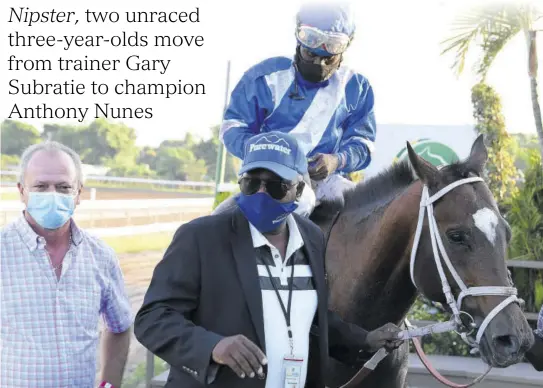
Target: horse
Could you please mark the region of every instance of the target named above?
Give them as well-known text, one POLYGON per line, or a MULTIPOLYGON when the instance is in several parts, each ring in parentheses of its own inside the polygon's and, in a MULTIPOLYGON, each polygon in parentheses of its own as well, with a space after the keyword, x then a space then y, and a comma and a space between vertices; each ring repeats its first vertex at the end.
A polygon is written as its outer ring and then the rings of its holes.
MULTIPOLYGON (((448 187, 448 191, 432 205, 437 233, 456 273, 467 287, 478 286, 511 288, 512 284, 505 262, 507 247, 511 237, 511 229, 499 212, 496 202, 486 183, 481 178, 453 187, 463 180, 482 176, 488 155, 482 134, 473 142, 468 159, 437 168, 416 154, 407 141, 408 159, 393 165, 378 175, 360 183, 345 193, 342 201, 321 202, 310 217, 328 237, 325 260, 329 289, 329 307, 345 320, 371 331, 389 322, 401 325, 419 293, 450 310, 450 304, 444 294, 429 230, 429 222, 425 219, 419 234, 416 252, 412 253, 416 239, 424 187, 430 195, 448 187)), ((460 303, 463 313, 473 318, 473 326, 480 328, 483 323, 486 327, 480 335, 479 351, 483 361, 493 367, 503 368, 519 362, 534 343, 533 333, 518 303, 509 303, 496 309, 506 295, 487 295, 466 296, 460 303), (485 321, 491 312, 494 317, 485 321)), ((402 346, 390 354, 357 387, 407 388, 407 377, 409 345, 405 341, 402 346)), ((347 366, 330 358, 326 384, 329 388, 340 386, 350 380, 363 365, 364 359, 347 366)), ((444 274, 456 299, 461 291, 450 269, 446 266, 444 274)))
MULTIPOLYGON (((309 218, 320 227, 327 238, 325 261, 329 295, 329 307, 345 320, 371 331, 389 322, 402 325, 408 312, 420 294, 452 311, 458 317, 462 315, 471 319, 472 329, 478 328, 478 348, 483 361, 493 367, 503 368, 521 361, 526 351, 534 344, 533 333, 514 295, 507 294, 512 284, 505 262, 507 246, 511 237, 511 229, 499 212, 496 202, 482 177, 488 154, 481 135, 472 145, 469 157, 465 160, 437 168, 415 153, 407 141, 408 158, 391 166, 386 170, 346 191, 341 201, 322 201, 309 218), (443 270, 435 259, 436 243, 429 231, 429 220, 419 222, 421 206, 432 193, 442 193, 443 189, 450 190, 435 202, 432 209, 441 249, 449 253, 451 267, 443 270), (444 277, 452 287, 446 298, 443 290, 444 277), (461 290, 481 285, 472 296, 461 290), (466 285, 461 289, 457 280, 466 285), (458 298, 461 306, 455 307, 458 298)), ((391 353, 356 387, 363 388, 407 388, 408 353, 409 347, 407 342, 391 353)), ((330 358, 328 365, 326 387, 336 387, 345 384, 362 368, 365 360, 360 358, 347 365, 330 358)), ((306 387, 312 387, 317 374, 312 372, 311 346, 306 387)), ((214 210, 215 214, 235 205, 232 197, 214 210)))

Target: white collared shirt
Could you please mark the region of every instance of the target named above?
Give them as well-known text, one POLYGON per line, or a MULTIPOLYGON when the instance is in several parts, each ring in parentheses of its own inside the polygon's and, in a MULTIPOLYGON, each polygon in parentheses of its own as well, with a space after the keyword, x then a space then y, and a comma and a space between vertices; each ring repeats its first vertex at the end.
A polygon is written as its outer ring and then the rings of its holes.
POLYGON ((254 226, 249 223, 253 244, 256 254, 258 273, 261 287, 266 351, 268 362, 268 372, 266 382, 266 388, 284 388, 282 369, 283 357, 290 354, 286 320, 275 291, 272 286, 264 260, 268 263, 274 282, 278 289, 285 308, 288 308, 288 292, 293 260, 294 262, 294 279, 291 312, 291 326, 293 334, 294 355, 303 357, 304 361, 302 368, 300 387, 304 387, 306 378, 309 346, 309 333, 317 307, 317 294, 312 279, 312 273, 307 257, 302 248, 304 243, 293 215, 289 215, 286 220, 289 230, 289 238, 286 253, 286 259, 283 263, 280 252, 254 226), (268 252, 258 251, 257 249, 264 246, 270 247, 268 252))

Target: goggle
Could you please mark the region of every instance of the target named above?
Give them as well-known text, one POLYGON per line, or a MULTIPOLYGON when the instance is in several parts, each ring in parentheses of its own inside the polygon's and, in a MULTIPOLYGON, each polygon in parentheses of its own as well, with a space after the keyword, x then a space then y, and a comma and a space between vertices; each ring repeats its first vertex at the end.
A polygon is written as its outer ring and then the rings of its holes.
POLYGON ((281 179, 275 180, 265 180, 260 178, 254 177, 244 177, 239 180, 240 191, 245 195, 252 195, 258 192, 264 183, 267 194, 268 193, 273 199, 280 200, 284 198, 293 185, 293 184, 281 179))
POLYGON ((349 45, 351 40, 349 36, 343 33, 325 32, 317 28, 306 25, 299 25, 296 29, 296 38, 305 46, 311 49, 315 49, 321 47, 325 49, 330 54, 334 55, 343 53, 349 45))

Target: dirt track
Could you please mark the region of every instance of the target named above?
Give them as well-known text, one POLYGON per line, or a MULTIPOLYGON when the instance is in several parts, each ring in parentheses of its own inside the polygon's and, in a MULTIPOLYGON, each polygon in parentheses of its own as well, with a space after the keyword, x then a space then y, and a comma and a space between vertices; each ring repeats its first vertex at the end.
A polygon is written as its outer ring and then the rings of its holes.
MULTIPOLYGON (((154 268, 158 262, 162 257, 162 251, 149 251, 132 254, 123 254, 119 255, 120 265, 124 275, 126 289, 131 303, 132 311, 134 316, 142 305, 144 296, 150 282, 154 268)), ((137 340, 132 333, 129 355, 124 375, 125 379, 130 376, 138 365, 146 361, 146 350, 137 340)))

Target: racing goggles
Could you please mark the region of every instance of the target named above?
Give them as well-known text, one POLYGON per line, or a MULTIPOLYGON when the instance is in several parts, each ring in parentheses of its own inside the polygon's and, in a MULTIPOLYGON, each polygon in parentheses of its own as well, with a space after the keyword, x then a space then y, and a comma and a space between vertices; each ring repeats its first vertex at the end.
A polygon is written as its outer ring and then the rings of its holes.
POLYGON ((306 25, 299 25, 296 29, 296 37, 301 44, 311 49, 316 49, 320 47, 324 48, 330 55, 335 55, 343 53, 349 45, 351 40, 349 36, 343 33, 331 32, 325 32, 317 28, 306 25))

